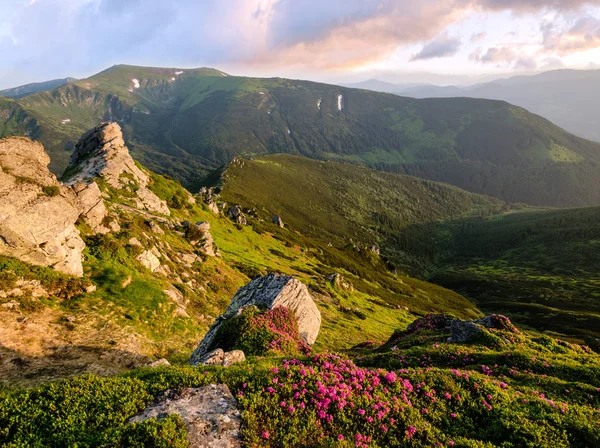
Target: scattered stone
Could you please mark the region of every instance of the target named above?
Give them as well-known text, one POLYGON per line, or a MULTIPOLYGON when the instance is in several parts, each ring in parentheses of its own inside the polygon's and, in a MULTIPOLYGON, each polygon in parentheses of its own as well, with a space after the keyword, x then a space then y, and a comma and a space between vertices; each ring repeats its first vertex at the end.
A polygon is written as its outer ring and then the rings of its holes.
POLYGON ((128 244, 132 246, 143 247, 142 243, 135 237, 131 237, 128 241, 128 244))
POLYGON ((151 271, 154 272, 160 267, 160 261, 156 255, 150 250, 145 250, 136 258, 139 262, 151 271))
POLYGON ((350 292, 354 292, 354 288, 351 282, 347 281, 341 274, 337 273, 333 273, 326 278, 334 288, 339 289, 350 292))
POLYGON ((223 322, 237 315, 240 310, 249 306, 263 306, 269 309, 284 307, 293 312, 298 322, 299 331, 303 340, 310 345, 314 344, 320 329, 321 315, 306 285, 290 276, 271 273, 264 277, 257 277, 248 284, 238 290, 224 314, 218 317, 192 355, 189 362, 193 365, 197 365, 208 352, 219 329, 223 322))
POLYGON ((187 306, 189 302, 178 289, 173 287, 167 290, 164 290, 164 292, 173 302, 176 305, 175 316, 183 317, 188 318, 190 317, 186 310, 187 306))
POLYGON ((77 276, 83 276, 82 253, 85 245, 75 224, 80 214, 74 193, 59 183, 56 178, 47 168, 50 160, 42 145, 27 138, 15 137, 0 140, 0 220, 0 255, 11 256, 31 264, 52 267, 61 272, 77 276))
POLYGON ((169 361, 163 358, 162 358, 148 364, 147 367, 154 368, 156 368, 164 366, 169 366, 171 365, 169 361))
POLYGON ((87 132, 82 136, 71 156, 70 163, 65 173, 67 186, 82 183, 91 183, 95 178, 100 177, 116 190, 128 189, 138 197, 134 205, 152 212, 170 215, 166 202, 160 199, 147 188, 151 181, 149 174, 144 170, 139 168, 132 159, 124 142, 120 125, 114 123, 103 123, 87 132))
POLYGON ((207 208, 212 212, 217 215, 221 214, 220 213, 219 208, 216 202, 215 202, 212 201, 207 203, 207 208))
POLYGON ((237 448, 242 446, 241 437, 241 426, 242 422, 237 402, 226 385, 220 384, 213 384, 200 388, 185 388, 181 390, 170 389, 159 395, 153 404, 136 416, 129 420, 129 423, 142 422, 153 418, 159 421, 169 415, 179 415, 186 426, 190 448, 237 448))
POLYGON ((203 356, 199 358, 197 364, 208 365, 222 365, 224 360, 224 353, 225 355, 224 349, 218 348, 214 350, 207 353, 203 356))
POLYGON ((275 215, 272 220, 272 222, 280 227, 280 228, 284 228, 285 226, 284 222, 283 221, 280 216, 276 215, 275 215))
POLYGON ((231 350, 233 351, 225 352, 224 355, 223 366, 229 366, 233 364, 241 363, 246 361, 245 353, 241 350, 231 350))
POLYGON ((127 275, 129 276, 123 281, 121 285, 123 289, 130 285, 132 283, 132 279, 133 280, 131 275, 127 275))
POLYGON ((248 224, 248 223, 247 219, 245 215, 242 211, 239 205, 234 205, 228 209, 227 214, 231 219, 239 224, 244 226, 248 224))
POLYGON ((218 249, 215 244, 212 236, 210 232, 210 224, 207 222, 198 222, 194 224, 188 224, 186 234, 188 239, 192 245, 198 245, 200 249, 205 255, 213 257, 216 256, 220 256, 218 249))
POLYGON ((0 298, 5 299, 13 297, 21 297, 25 295, 35 298, 45 297, 49 296, 49 292, 42 286, 40 280, 26 280, 22 278, 18 278, 15 284, 15 287, 11 289, 0 289, 0 298))

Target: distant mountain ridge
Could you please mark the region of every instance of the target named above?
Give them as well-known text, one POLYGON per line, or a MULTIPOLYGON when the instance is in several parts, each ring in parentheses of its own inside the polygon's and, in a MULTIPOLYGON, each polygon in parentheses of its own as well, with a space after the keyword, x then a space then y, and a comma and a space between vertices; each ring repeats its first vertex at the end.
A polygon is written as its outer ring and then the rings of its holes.
POLYGON ((504 102, 475 99, 415 99, 363 90, 299 80, 237 77, 212 68, 187 69, 140 67, 122 65, 112 67, 96 75, 49 91, 36 93, 14 101, 6 100, 0 104, 0 135, 29 135, 43 143, 52 157, 51 170, 60 174, 67 165, 69 154, 80 135, 101 121, 118 121, 133 156, 153 170, 173 177, 194 190, 203 176, 239 155, 246 156, 286 153, 322 160, 338 160, 449 183, 470 191, 497 197, 507 201, 549 206, 576 206, 600 204, 600 145, 570 135, 547 120, 504 102))
POLYGON ((58 79, 36 83, 32 83, 16 87, 3 90, 0 90, 0 95, 5 97, 17 99, 39 92, 51 90, 76 81, 76 78, 66 77, 68 78, 58 79))
POLYGON ((576 135, 596 141, 600 141, 600 129, 597 110, 600 99, 600 70, 570 70, 565 69, 551 71, 531 76, 518 76, 465 87, 425 85, 405 88, 401 85, 393 93, 416 98, 433 98, 466 97, 501 100, 517 105, 546 118, 576 135))

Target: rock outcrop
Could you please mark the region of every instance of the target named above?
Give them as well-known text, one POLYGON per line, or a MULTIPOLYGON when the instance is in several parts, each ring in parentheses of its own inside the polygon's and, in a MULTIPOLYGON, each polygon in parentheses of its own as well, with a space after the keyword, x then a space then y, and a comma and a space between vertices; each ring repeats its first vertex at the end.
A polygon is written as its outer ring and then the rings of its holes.
POLYGON ((199 222, 192 224, 186 222, 183 227, 186 227, 186 236, 190 243, 195 246, 199 246, 201 252, 206 255, 211 257, 220 256, 218 249, 210 232, 210 224, 207 222, 199 222))
POLYGON ((321 315, 306 285, 290 276, 271 273, 264 277, 257 277, 248 284, 238 290, 224 314, 218 317, 192 355, 189 362, 193 365, 197 365, 212 348, 211 346, 220 326, 225 321, 235 316, 242 310, 250 306, 266 307, 268 309, 283 307, 287 308, 294 313, 302 340, 310 345, 314 344, 320 329, 321 315))
POLYGON ((464 321, 457 319, 451 321, 450 326, 451 336, 448 341, 455 343, 465 343, 473 341, 480 333, 487 329, 502 330, 514 333, 519 333, 519 331, 511 322, 508 318, 502 315, 493 314, 480 319, 464 321))
POLYGON ((168 390, 164 392, 148 407, 138 415, 130 419, 129 423, 142 422, 151 419, 161 420, 170 415, 179 415, 185 424, 190 448, 234 448, 241 447, 241 425, 242 421, 237 402, 226 385, 220 384, 212 384, 201 388, 185 388, 181 390, 168 390))
POLYGON ((136 165, 125 145, 121 129, 117 123, 103 123, 81 136, 71 157, 69 166, 65 172, 66 184, 70 185, 91 183, 94 179, 100 178, 117 191, 124 190, 128 191, 127 198, 131 197, 134 207, 166 215, 170 214, 166 202, 158 198, 148 187, 151 181, 150 176, 136 165))
POLYGON ((337 289, 342 290, 349 292, 353 292, 354 290, 352 283, 347 280, 340 273, 334 273, 328 276, 327 275, 327 280, 333 287, 337 289))
POLYGON ((247 218, 240 207, 241 206, 235 205, 228 209, 227 213, 228 217, 237 223, 244 226, 248 224, 247 218))
POLYGON ((83 274, 81 251, 86 247, 75 225, 80 214, 73 191, 59 183, 54 175, 50 173, 47 167, 50 160, 42 145, 25 138, 8 138, 0 141, 0 254, 10 256, 35 265, 50 266, 61 272, 78 276, 83 274))
POLYGON ((241 350, 234 350, 227 352, 219 348, 208 353, 198 360, 198 364, 209 365, 215 365, 228 366, 234 364, 243 362, 246 360, 244 352, 241 350))
POLYGON ((281 228, 284 228, 285 226, 284 222, 283 221, 279 215, 275 215, 272 220, 272 222, 281 228))
POLYGON ((79 183, 72 186, 72 189, 76 196, 76 204, 81 216, 86 224, 96 233, 104 234, 113 231, 119 231, 120 227, 116 220, 111 220, 107 224, 108 211, 105 204, 100 190, 96 182, 90 183, 79 183))

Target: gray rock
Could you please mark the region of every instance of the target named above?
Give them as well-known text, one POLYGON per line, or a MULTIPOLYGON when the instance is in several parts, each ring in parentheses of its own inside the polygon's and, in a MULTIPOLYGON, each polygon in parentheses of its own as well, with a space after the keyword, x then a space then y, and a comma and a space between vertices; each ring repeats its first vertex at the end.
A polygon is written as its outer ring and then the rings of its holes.
POLYGON ((468 342, 472 340, 483 331, 483 327, 473 321, 452 320, 451 325, 451 337, 449 338, 449 342, 456 343, 464 343, 468 342))
POLYGON ((210 224, 207 222, 198 222, 194 224, 188 224, 187 236, 192 245, 198 245, 200 249, 205 255, 213 257, 220 255, 210 232, 210 224))
POLYGON ((238 290, 224 314, 218 317, 192 355, 189 362, 193 365, 197 365, 210 349, 219 328, 223 322, 237 315, 238 311, 249 306, 263 306, 269 309, 284 307, 293 312, 298 322, 300 334, 303 340, 310 345, 314 344, 319 332, 321 321, 321 315, 306 285, 290 276, 271 273, 264 277, 257 277, 248 284, 238 290))
POLYGON ((345 279, 340 273, 335 273, 328 276, 327 279, 334 288, 344 290, 350 292, 354 291, 354 287, 353 287, 352 283, 345 279))
POLYGON ((113 231, 117 231, 121 228, 115 220, 111 227, 104 226, 104 221, 108 214, 101 192, 96 182, 90 183, 79 183, 72 186, 77 199, 76 203, 81 216, 94 232, 104 234, 113 231))
POLYGON ((131 157, 123 139, 121 128, 117 123, 103 123, 84 134, 81 138, 71 156, 69 167, 65 170, 66 184, 73 185, 80 183, 91 183, 95 178, 100 177, 116 190, 129 189, 138 197, 132 202, 138 208, 167 215, 171 214, 165 201, 161 200, 147 188, 151 181, 149 174, 137 166, 131 157))
POLYGON ((162 367, 165 366, 169 366, 171 365, 167 359, 161 358, 147 365, 147 367, 154 368, 162 367))
POLYGON ((135 237, 132 237, 128 240, 128 244, 132 246, 141 247, 143 247, 142 243, 135 237))
POLYGON ((208 209, 215 214, 218 215, 220 214, 219 208, 216 202, 211 201, 207 203, 207 205, 208 209))
POLYGON ((153 272, 157 271, 161 265, 160 261, 156 255, 150 250, 145 250, 136 258, 140 263, 153 272))
POLYGON ((217 348, 198 359, 198 364, 207 365, 216 365, 229 366, 233 364, 245 362, 246 358, 244 352, 240 350, 234 350, 227 352, 220 348, 217 348))
POLYGON ((224 357, 225 353, 223 349, 219 348, 216 349, 205 354, 205 355, 198 359, 198 364, 207 365, 223 365, 224 357))
POLYGON ((21 137, 0 140, 0 231, 0 254, 13 257, 35 265, 48 266, 65 273, 78 276, 83 274, 81 251, 86 247, 75 225, 80 213, 76 203, 76 197, 72 190, 61 185, 47 167, 50 160, 41 144, 21 137))
POLYGON ((228 209, 227 214, 230 218, 239 224, 244 226, 248 224, 247 218, 246 217, 239 206, 240 205, 234 205, 228 209))
POLYGON ((284 222, 283 221, 280 216, 276 215, 275 215, 272 220, 272 222, 280 227, 280 228, 284 228, 285 226, 284 222))
POLYGON ((169 415, 179 415, 186 426, 190 448, 234 448, 241 447, 241 426, 242 422, 237 402, 226 385, 220 384, 213 384, 200 388, 187 388, 180 390, 167 390, 158 397, 155 402, 129 421, 129 423, 142 422, 152 418, 160 420, 169 415))
POLYGON ((241 350, 231 350, 233 351, 226 352, 224 353, 223 366, 229 366, 233 364, 241 363, 246 361, 245 353, 241 350))

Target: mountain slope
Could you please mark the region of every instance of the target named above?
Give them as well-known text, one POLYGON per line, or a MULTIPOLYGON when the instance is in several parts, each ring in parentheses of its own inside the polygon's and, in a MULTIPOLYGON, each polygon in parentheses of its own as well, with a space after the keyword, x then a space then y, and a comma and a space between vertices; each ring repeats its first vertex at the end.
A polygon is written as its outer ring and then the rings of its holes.
POLYGON ((399 90, 399 94, 417 98, 448 97, 466 97, 502 100, 523 107, 532 112, 542 116, 557 124, 573 134, 596 141, 600 141, 600 133, 598 129, 597 112, 597 106, 600 100, 600 70, 557 70, 533 76, 520 76, 462 88, 454 87, 421 86, 399 90))
MULTIPOLYGON (((580 340, 587 336, 600 337, 600 296, 598 292, 600 261, 598 246, 600 239, 600 208, 556 210, 508 208, 505 204, 492 198, 471 194, 457 188, 412 177, 381 172, 346 164, 313 161, 295 156, 273 155, 250 160, 239 160, 229 165, 222 176, 220 198, 251 208, 267 223, 275 215, 280 216, 289 228, 320 242, 319 247, 347 245, 365 250, 372 245, 378 246, 391 267, 456 291, 472 300, 485 312, 503 312, 523 325, 580 340)), ((277 230, 277 234, 290 238, 290 230, 277 230)))
MULTIPOLYGON (((81 215, 76 224, 85 246, 79 253, 84 275, 79 278, 65 275, 47 267, 31 265, 7 255, 5 246, 14 236, 0 240, 0 275, 0 381, 36 382, 87 372, 110 374, 147 363, 151 358, 168 356, 171 360, 187 359, 216 316, 224 310, 237 289, 257 275, 276 272, 292 275, 309 286, 323 318, 317 347, 325 349, 345 349, 368 338, 383 342, 397 326, 426 313, 448 311, 460 317, 478 317, 479 311, 467 299, 447 289, 401 273, 391 272, 385 260, 373 252, 351 244, 349 236, 341 235, 329 244, 315 232, 304 235, 248 214, 248 226, 238 225, 223 213, 216 214, 207 205, 195 200, 177 182, 150 172, 132 162, 120 142, 120 134, 113 125, 103 144, 108 158, 105 164, 93 146, 97 140, 89 134, 77 151, 83 151, 68 172, 83 174, 72 179, 77 190, 81 181, 96 180, 106 216, 99 216, 96 201, 92 201, 87 215, 81 215), (210 223, 210 237, 219 249, 209 251, 196 243, 198 236, 188 229, 198 222, 210 223), (330 278, 333 273, 344 279, 342 287, 330 278), (150 201, 153 193, 169 208, 150 201), (90 160, 98 160, 97 166, 90 166, 90 160)), ((0 176, 3 189, 9 188, 12 183, 33 192, 30 200, 47 201, 70 196, 69 186, 42 189, 35 181, 3 165, 0 176)), ((16 138, 23 145, 29 140, 16 138)), ((28 224, 23 220, 26 233, 28 224)))
POLYGON ((75 81, 75 78, 66 78, 62 79, 58 79, 36 83, 32 83, 16 87, 3 90, 0 90, 0 96, 3 96, 16 99, 39 92, 51 90, 75 81))
POLYGON ((484 310, 504 313, 523 325, 580 339, 586 335, 600 337, 600 296, 598 292, 600 264, 598 247, 600 239, 600 207, 580 209, 554 210, 528 210, 480 220, 467 219, 450 222, 411 226, 403 231, 393 244, 400 250, 422 259, 424 264, 429 266, 427 279, 461 293, 473 300, 484 310))
POLYGON ((499 200, 466 192, 455 187, 424 180, 409 176, 386 173, 349 164, 334 162, 320 162, 296 156, 282 155, 271 155, 252 160, 238 160, 228 165, 221 177, 220 195, 225 201, 239 204, 256 210, 263 219, 270 220, 273 215, 278 215, 294 229, 320 240, 324 243, 347 244, 352 242, 364 247, 375 245, 398 266, 411 270, 411 266, 389 241, 409 226, 472 217, 479 218, 500 213, 507 206, 499 200))
POLYGON ((40 127, 36 135, 48 148, 52 156, 52 169, 58 173, 66 166, 68 154, 78 135, 101 120, 117 120, 123 125, 125 136, 134 156, 152 169, 179 179, 187 186, 195 186, 199 175, 226 163, 236 155, 257 155, 273 153, 290 153, 323 160, 344 160, 388 171, 395 171, 450 183, 473 192, 491 195, 513 202, 559 206, 591 205, 600 203, 600 178, 596 168, 600 162, 600 145, 574 137, 543 119, 508 103, 470 99, 445 99, 419 100, 304 81, 234 77, 213 69, 187 70, 116 66, 90 78, 50 91, 27 96, 17 103, 40 127))

